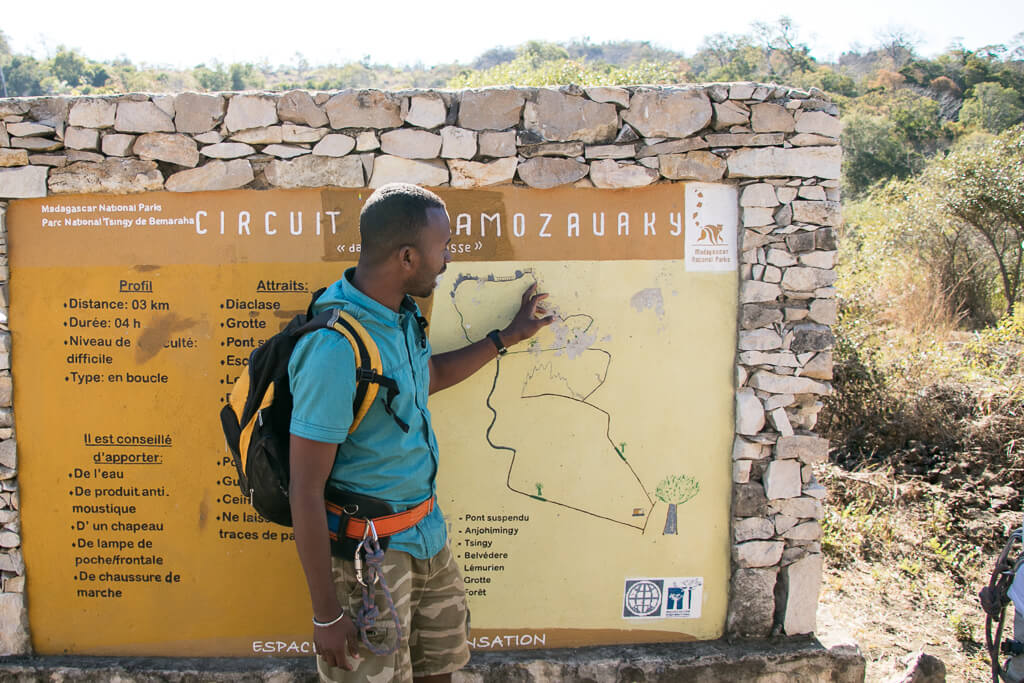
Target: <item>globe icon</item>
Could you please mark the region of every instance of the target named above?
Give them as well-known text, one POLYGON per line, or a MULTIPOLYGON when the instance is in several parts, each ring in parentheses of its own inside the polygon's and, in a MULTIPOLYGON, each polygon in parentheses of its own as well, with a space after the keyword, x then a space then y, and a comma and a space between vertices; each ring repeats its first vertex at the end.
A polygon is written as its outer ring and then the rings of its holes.
POLYGON ((662 593, 661 589, 656 583, 649 581, 639 581, 628 588, 626 595, 626 607, 634 614, 638 616, 645 616, 657 613, 661 605, 662 593))

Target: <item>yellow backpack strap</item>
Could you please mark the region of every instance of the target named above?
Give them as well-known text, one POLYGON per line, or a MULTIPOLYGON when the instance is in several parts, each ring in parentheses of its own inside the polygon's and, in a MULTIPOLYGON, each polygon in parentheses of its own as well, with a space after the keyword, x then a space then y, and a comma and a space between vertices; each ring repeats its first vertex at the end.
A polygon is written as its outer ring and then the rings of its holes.
POLYGON ((356 356, 356 395, 353 402, 353 420, 348 433, 352 433, 359 425, 377 396, 380 387, 386 388, 385 410, 396 422, 403 432, 408 432, 409 426, 395 414, 392 408, 392 402, 400 392, 398 385, 394 380, 383 375, 383 366, 378 347, 372 337, 361 323, 349 313, 338 309, 332 327, 344 336, 352 346, 356 356))

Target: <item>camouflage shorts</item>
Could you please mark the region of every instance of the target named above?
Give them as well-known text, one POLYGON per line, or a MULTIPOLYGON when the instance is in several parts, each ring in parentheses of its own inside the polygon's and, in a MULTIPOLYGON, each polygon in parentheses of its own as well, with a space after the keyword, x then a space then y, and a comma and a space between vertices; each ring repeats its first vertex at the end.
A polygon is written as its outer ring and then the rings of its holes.
MULTIPOLYGON (((373 654, 360 642, 356 669, 352 672, 330 666, 318 655, 317 666, 322 681, 379 683, 410 682, 414 676, 428 676, 453 672, 463 667, 469 660, 468 636, 469 626, 462 576, 447 545, 431 559, 421 560, 401 551, 387 551, 383 565, 384 579, 390 590, 402 625, 403 637, 398 650, 393 655, 381 656, 373 654)), ((354 579, 353 562, 333 558, 334 581, 339 600, 354 614, 358 612, 362 599, 361 587, 354 579)), ((396 641, 394 621, 379 585, 376 591, 376 602, 379 612, 376 627, 367 635, 375 647, 389 646, 396 641)))

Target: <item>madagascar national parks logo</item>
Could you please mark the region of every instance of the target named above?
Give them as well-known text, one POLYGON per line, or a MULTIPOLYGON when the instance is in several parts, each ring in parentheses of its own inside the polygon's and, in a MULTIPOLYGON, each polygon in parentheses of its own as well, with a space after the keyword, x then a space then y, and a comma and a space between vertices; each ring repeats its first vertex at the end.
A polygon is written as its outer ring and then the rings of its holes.
POLYGON ((710 183, 687 183, 685 193, 686 267, 688 271, 735 271, 738 266, 737 250, 738 208, 738 196, 736 188, 729 185, 710 183))
POLYGON ((698 239, 698 243, 703 243, 713 245, 718 245, 723 244, 722 233, 722 225, 708 225, 701 228, 700 235, 698 239))

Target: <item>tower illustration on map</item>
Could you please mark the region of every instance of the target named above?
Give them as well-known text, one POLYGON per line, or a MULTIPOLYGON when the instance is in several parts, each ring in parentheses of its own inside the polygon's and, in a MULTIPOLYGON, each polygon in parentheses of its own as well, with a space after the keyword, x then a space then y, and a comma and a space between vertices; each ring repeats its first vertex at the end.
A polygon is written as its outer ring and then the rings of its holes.
MULTIPOLYGON (((506 484, 511 491, 539 500, 643 531, 655 502, 628 461, 625 445, 612 439, 611 415, 597 404, 593 395, 605 383, 613 356, 599 347, 593 317, 583 313, 562 316, 548 328, 554 339, 543 342, 535 338, 524 350, 511 351, 498 359, 493 383, 486 400, 493 417, 487 429, 487 441, 493 449, 510 454, 506 484)), ((508 277, 459 275, 450 293, 465 338, 471 343, 484 338, 489 330, 486 318, 499 302, 516 301, 536 277, 532 271, 517 271, 508 277)))

